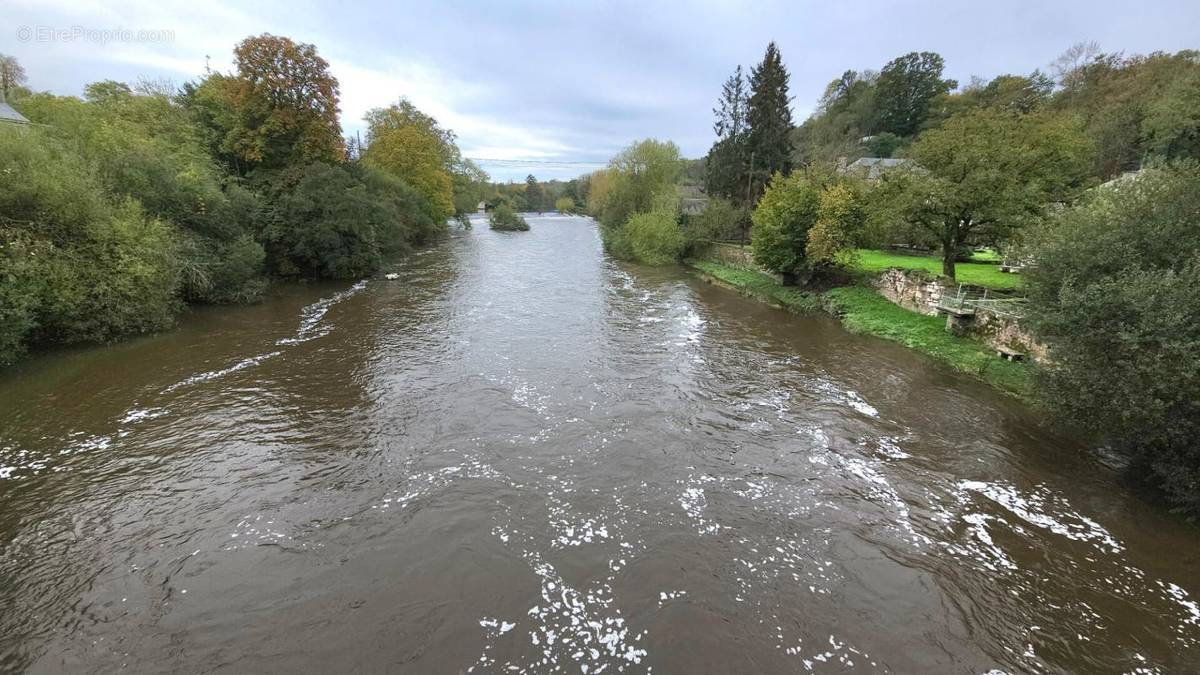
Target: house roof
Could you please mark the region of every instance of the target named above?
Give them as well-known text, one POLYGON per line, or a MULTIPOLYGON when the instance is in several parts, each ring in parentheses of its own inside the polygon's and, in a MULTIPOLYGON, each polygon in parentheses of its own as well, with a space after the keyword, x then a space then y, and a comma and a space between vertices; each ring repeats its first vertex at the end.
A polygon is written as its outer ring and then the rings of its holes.
POLYGON ((0 101, 0 122, 7 122, 21 124, 29 124, 29 120, 24 117, 5 102, 0 101))
POLYGON ((869 179, 875 179, 879 178, 883 171, 889 168, 912 164, 911 160, 900 158, 891 158, 863 157, 856 160, 845 168, 844 173, 856 172, 861 173, 865 177, 869 179))

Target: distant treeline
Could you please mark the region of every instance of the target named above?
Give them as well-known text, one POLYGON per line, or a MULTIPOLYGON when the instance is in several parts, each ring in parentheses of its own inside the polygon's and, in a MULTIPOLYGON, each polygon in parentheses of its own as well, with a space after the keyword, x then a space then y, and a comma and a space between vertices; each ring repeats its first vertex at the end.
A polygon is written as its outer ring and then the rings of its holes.
POLYGON ((367 113, 368 137, 344 139, 338 119, 339 85, 313 46, 266 34, 248 38, 236 46, 233 73, 209 72, 177 89, 164 83, 102 81, 87 86, 82 99, 30 92, 16 60, 0 55, 4 97, 33 124, 0 123, 0 361, 0 365, 16 360, 29 346, 104 341, 170 326, 185 304, 256 301, 271 277, 354 278, 372 273, 387 259, 444 233, 449 217, 473 212, 489 179, 480 169, 461 156, 452 133, 405 101, 367 113))

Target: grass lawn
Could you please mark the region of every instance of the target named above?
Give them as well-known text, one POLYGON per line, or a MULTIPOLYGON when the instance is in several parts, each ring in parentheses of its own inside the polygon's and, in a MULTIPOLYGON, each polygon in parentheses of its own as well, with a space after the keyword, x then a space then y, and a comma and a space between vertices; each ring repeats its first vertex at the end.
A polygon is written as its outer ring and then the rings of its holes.
POLYGON ((1030 369, 1027 364, 1000 359, 990 347, 970 338, 954 336, 945 330, 945 317, 923 315, 895 305, 871 289, 860 287, 842 287, 826 291, 827 305, 839 315, 844 326, 852 332, 867 334, 898 342, 943 362, 955 369, 975 376, 1004 391, 1023 397, 1028 394, 1030 369))
MULTIPOLYGON (((870 273, 878 273, 894 267, 903 269, 922 270, 934 275, 941 275, 941 261, 936 256, 912 255, 869 249, 859 249, 851 268, 858 271, 870 273)), ((961 263, 956 264, 956 274, 958 282, 984 287, 1004 290, 1019 289, 1022 283, 1020 275, 1000 272, 999 265, 982 262, 961 263)))
POLYGON ((1027 364, 1001 360, 990 347, 972 338, 954 336, 946 331, 944 317, 927 316, 899 307, 867 287, 837 287, 822 294, 805 292, 796 288, 779 285, 769 276, 755 271, 736 268, 708 261, 690 261, 691 266, 723 283, 738 288, 745 294, 800 313, 824 308, 838 316, 845 327, 852 332, 871 335, 897 342, 936 359, 957 370, 975 376, 1001 390, 1023 398, 1028 395, 1030 368, 1027 364))

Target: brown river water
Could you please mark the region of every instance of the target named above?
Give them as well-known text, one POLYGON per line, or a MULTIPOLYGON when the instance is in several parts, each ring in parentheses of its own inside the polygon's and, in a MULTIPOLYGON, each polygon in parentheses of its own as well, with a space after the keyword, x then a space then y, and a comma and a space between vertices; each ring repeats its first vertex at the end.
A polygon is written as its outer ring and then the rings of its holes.
POLYGON ((559 216, 532 219, 529 233, 494 233, 483 224, 396 264, 397 281, 277 286, 261 305, 193 310, 175 331, 119 344, 42 354, 0 375, 0 672, 203 672, 922 673, 1197 672, 1200 668, 1200 532, 1130 494, 1077 442, 1044 429, 1024 406, 895 344, 847 333, 829 317, 795 317, 699 281, 682 270, 629 267, 604 256, 593 221, 559 216))

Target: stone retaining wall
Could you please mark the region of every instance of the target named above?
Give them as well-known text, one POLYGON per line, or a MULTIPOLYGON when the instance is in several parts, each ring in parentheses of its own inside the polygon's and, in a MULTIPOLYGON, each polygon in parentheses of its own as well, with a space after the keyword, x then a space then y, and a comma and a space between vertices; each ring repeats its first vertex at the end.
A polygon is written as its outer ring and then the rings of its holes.
POLYGON ((886 298, 895 304, 915 312, 931 316, 939 314, 937 308, 942 298, 949 290, 942 282, 923 273, 898 269, 889 269, 878 276, 874 282, 875 288, 886 298))

